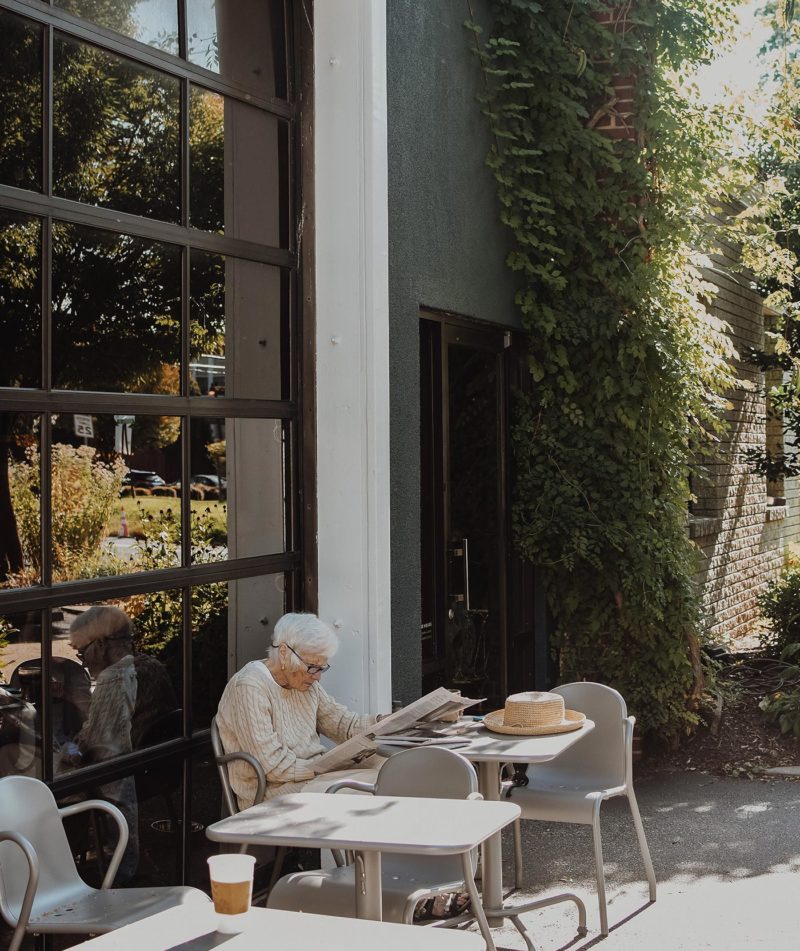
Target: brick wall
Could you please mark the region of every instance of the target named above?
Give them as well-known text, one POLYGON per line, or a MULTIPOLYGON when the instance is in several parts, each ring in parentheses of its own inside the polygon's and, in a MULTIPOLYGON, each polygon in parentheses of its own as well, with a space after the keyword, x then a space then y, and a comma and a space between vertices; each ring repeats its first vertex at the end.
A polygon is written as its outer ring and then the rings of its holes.
MULTIPOLYGON (((614 92, 606 102, 597 105, 587 125, 603 132, 610 138, 618 140, 634 140, 637 134, 633 123, 635 76, 615 76, 613 80, 614 92)), ((612 32, 627 33, 632 27, 627 18, 628 4, 619 4, 611 3, 606 11, 594 13, 594 18, 612 32)))
MULTIPOLYGON (((764 376, 741 358, 738 367, 741 384, 729 395, 728 432, 713 458, 703 460, 706 478, 692 480, 696 499, 688 520, 688 529, 700 552, 696 581, 701 586, 703 607, 714 639, 724 642, 752 633, 758 620, 758 596, 783 565, 787 546, 800 545, 800 479, 785 479, 784 489, 785 505, 768 505, 766 478, 753 474, 744 454, 750 448, 764 448, 767 439, 764 376)), ((764 317, 761 297, 750 288, 748 278, 731 267, 738 259, 738 250, 731 247, 722 250, 704 276, 719 291, 710 312, 730 325, 733 342, 738 353, 745 353, 747 347, 763 347, 764 317)), ((614 91, 609 100, 597 106, 588 124, 616 140, 635 140, 635 76, 614 77, 614 91)), ((596 14, 597 20, 616 33, 632 28, 627 19, 628 4, 610 1, 607 10, 596 14)))
MULTIPOLYGON (((748 448, 763 448, 766 440, 766 410, 763 374, 740 357, 736 366, 741 383, 729 396, 728 434, 713 458, 703 461, 707 476, 692 483, 697 499, 689 519, 689 531, 699 550, 700 561, 696 579, 702 589, 702 600, 712 634, 723 643, 751 633, 758 619, 757 599, 769 580, 776 576, 784 561, 786 544, 800 540, 800 517, 796 479, 786 480, 786 504, 768 505, 766 478, 753 473, 744 456, 748 448)), ((743 356, 748 346, 763 347, 764 318, 761 297, 750 288, 747 276, 730 269, 736 250, 728 247, 703 276, 718 289, 710 312, 730 325, 734 347, 743 356)))

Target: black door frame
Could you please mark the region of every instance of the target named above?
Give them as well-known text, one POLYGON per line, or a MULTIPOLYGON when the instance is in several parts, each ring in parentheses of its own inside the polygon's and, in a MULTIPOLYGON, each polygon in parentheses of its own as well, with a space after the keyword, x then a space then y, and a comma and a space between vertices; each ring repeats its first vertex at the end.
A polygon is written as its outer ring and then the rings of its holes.
POLYGON ((512 343, 511 331, 504 326, 477 321, 451 314, 422 309, 420 324, 421 354, 421 409, 429 416, 421 424, 421 549, 423 569, 422 588, 422 683, 443 669, 446 620, 449 599, 450 573, 448 550, 450 537, 449 472, 449 435, 450 413, 448 387, 448 345, 455 344, 496 354, 497 458, 497 497, 498 529, 495 548, 498 592, 497 639, 491 646, 499 651, 500 691, 505 696, 509 681, 508 623, 509 579, 509 560, 512 556, 510 532, 510 452, 508 418, 508 376, 506 355, 512 343))

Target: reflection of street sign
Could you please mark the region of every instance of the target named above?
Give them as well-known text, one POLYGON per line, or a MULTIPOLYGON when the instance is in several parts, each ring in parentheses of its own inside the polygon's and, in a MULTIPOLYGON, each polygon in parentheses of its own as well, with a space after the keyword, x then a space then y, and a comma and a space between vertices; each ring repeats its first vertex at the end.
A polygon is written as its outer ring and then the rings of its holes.
POLYGON ((94 438, 92 417, 89 415, 74 414, 74 428, 76 436, 87 438, 94 438))
POLYGON ((128 455, 132 454, 132 437, 133 425, 135 421, 135 416, 131 415, 115 415, 115 451, 120 455, 128 455))

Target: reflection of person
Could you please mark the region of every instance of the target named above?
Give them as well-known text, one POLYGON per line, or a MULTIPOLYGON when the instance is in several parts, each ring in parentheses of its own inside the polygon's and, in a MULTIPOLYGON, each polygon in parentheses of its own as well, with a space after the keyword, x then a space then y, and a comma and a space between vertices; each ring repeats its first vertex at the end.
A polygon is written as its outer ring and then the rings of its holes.
MULTIPOLYGON (((131 622, 125 612, 115 606, 95 605, 79 615, 70 626, 70 643, 95 682, 87 718, 74 740, 62 748, 61 767, 66 768, 109 760, 136 748, 148 726, 157 718, 175 707, 175 693, 162 665, 153 658, 133 654, 131 622)), ((132 877, 138 865, 138 813, 134 778, 129 776, 101 787, 101 793, 123 811, 128 822, 130 838, 116 882, 120 884, 132 877)))
MULTIPOLYGON (((267 779, 266 798, 298 791, 314 779, 313 760, 325 751, 319 733, 338 743, 368 729, 377 718, 352 713, 327 694, 319 682, 338 646, 338 640, 332 629, 313 614, 285 614, 275 625, 273 640, 266 659, 247 663, 228 683, 220 701, 216 720, 225 752, 245 752, 255 756, 264 769, 267 779)), ((251 769, 240 760, 228 765, 231 784, 242 809, 251 805, 255 797, 256 781, 251 769)), ((326 774, 325 786, 339 776, 339 772, 326 774)), ((362 770, 359 778, 370 779, 362 770)))
POLYGON ((147 730, 155 720, 176 707, 175 693, 164 667, 154 658, 141 654, 133 655, 131 620, 120 608, 98 604, 79 615, 70 627, 70 643, 95 682, 88 717, 74 740, 77 750, 72 750, 72 758, 83 764, 103 761, 137 748, 147 730))

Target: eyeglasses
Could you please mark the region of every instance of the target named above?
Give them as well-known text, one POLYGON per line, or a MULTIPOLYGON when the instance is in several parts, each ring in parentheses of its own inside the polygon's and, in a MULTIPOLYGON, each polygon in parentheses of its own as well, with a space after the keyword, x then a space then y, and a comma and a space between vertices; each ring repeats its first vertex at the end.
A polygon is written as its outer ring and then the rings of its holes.
POLYGON ((82 664, 85 657, 90 648, 97 646, 104 646, 107 641, 118 640, 128 640, 130 639, 129 635, 115 635, 111 636, 98 638, 86 645, 84 649, 75 652, 78 659, 82 664))
POLYGON ((93 641, 86 645, 84 649, 76 651, 76 655, 79 661, 83 663, 86 655, 89 651, 92 648, 99 642, 93 641))
POLYGON ((286 646, 300 661, 306 668, 308 673, 312 675, 319 673, 324 673, 330 669, 330 664, 321 665, 313 664, 309 664, 303 660, 303 658, 292 648, 287 643, 286 646))

